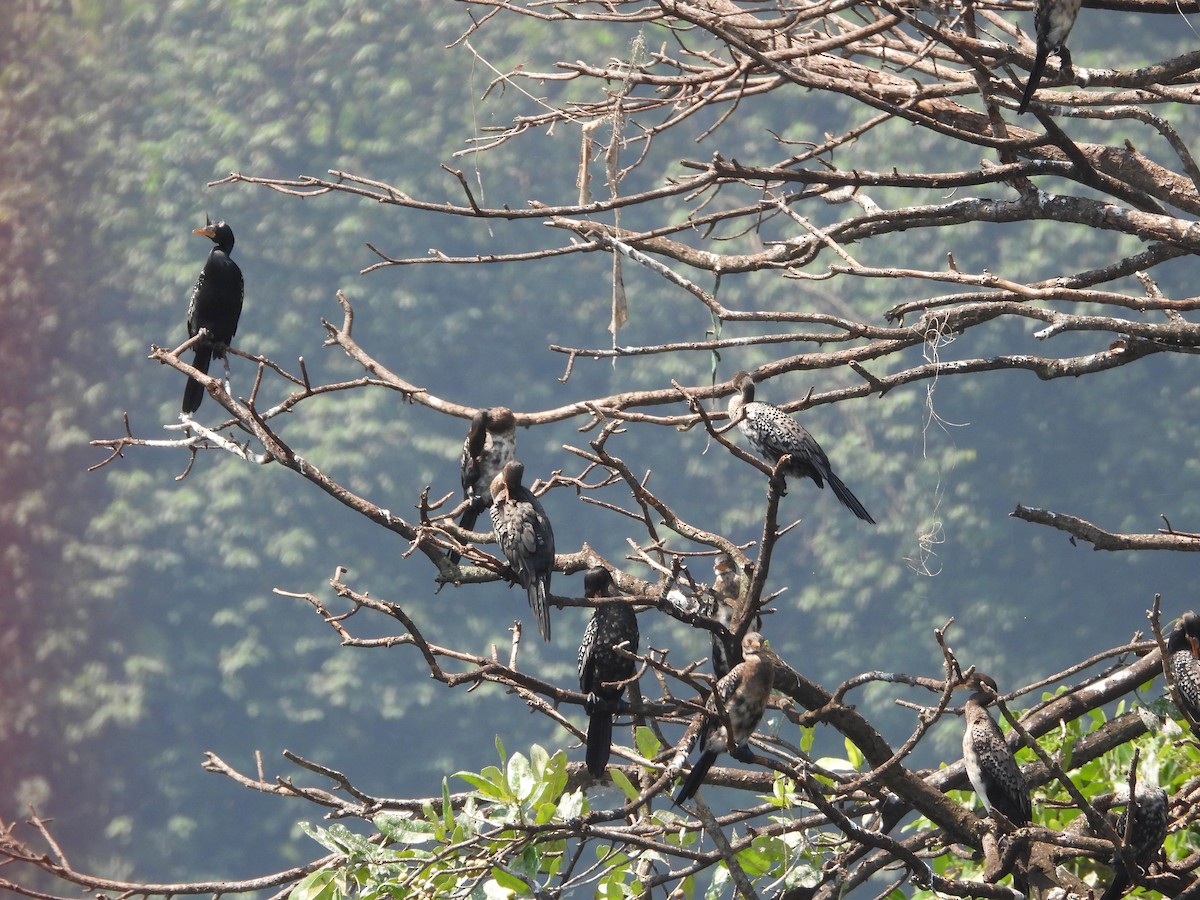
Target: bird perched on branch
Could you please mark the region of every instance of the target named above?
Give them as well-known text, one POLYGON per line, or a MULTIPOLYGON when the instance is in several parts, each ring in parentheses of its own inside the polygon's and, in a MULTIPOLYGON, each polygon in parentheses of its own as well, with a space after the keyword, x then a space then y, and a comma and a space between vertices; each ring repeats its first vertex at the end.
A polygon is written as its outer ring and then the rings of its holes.
POLYGON ((1025 113, 1029 103, 1040 82, 1048 56, 1052 53, 1057 55, 1064 70, 1071 68, 1071 58, 1065 43, 1072 29, 1080 10, 1081 0, 1035 0, 1035 13, 1036 51, 1028 82, 1018 109, 1019 114, 1025 113))
POLYGON ((747 372, 737 372, 732 379, 737 392, 728 402, 728 412, 731 422, 737 422, 740 431, 767 462, 774 465, 785 455, 790 456, 784 471, 784 475, 811 479, 821 489, 827 480, 837 499, 861 520, 874 524, 874 520, 855 496, 835 474, 825 453, 813 437, 792 416, 775 406, 755 400, 755 383, 747 372))
MULTIPOLYGON (((988 813, 1001 815, 1017 828, 1030 824, 1032 815, 1030 792, 1026 781, 998 725, 986 708, 999 696, 996 683, 990 676, 977 674, 960 687, 975 689, 966 702, 964 712, 966 723, 963 738, 963 756, 969 780, 988 813)), ((1028 867, 1028 851, 1020 854, 1013 874, 1014 886, 1022 893, 1028 893, 1025 871, 1028 867)))
MULTIPOLYGON (((724 626, 724 632, 715 631, 711 633, 711 656, 713 673, 720 680, 737 664, 739 643, 730 629, 741 589, 736 561, 726 553, 719 553, 714 560, 714 581, 709 596, 711 605, 709 614, 724 626)), ((756 616, 752 626, 755 631, 762 628, 762 616, 756 616)))
POLYGON ((1181 708, 1190 722, 1194 733, 1200 728, 1200 657, 1200 617, 1192 610, 1183 614, 1177 622, 1168 640, 1167 651, 1171 674, 1181 708))
POLYGON ((764 640, 761 634, 752 631, 743 638, 741 647, 743 660, 718 681, 709 705, 714 717, 707 719, 700 732, 698 742, 702 749, 702 753, 683 782, 674 800, 676 806, 693 798, 719 754, 727 750, 737 759, 745 760, 749 757, 748 742, 763 715, 773 687, 774 675, 773 664, 764 654, 764 640))
MULTIPOLYGON (((242 308, 244 292, 243 277, 239 267, 230 257, 234 244, 234 233, 224 221, 214 224, 206 218, 206 227, 192 232, 209 238, 214 244, 192 292, 187 315, 187 326, 189 337, 205 334, 195 346, 193 366, 207 375, 212 357, 224 359, 228 379, 228 364, 226 350, 235 336, 242 308)), ((189 415, 197 410, 204 396, 204 389, 200 382, 189 377, 182 402, 182 412, 189 415)))
MULTIPOLYGON (((589 696, 586 709, 590 716, 587 734, 586 765, 590 774, 599 778, 605 771, 611 752, 613 714, 620 710, 627 682, 635 676, 636 661, 619 653, 614 648, 621 645, 630 653, 636 653, 639 645, 639 631, 636 616, 630 603, 620 600, 598 604, 585 632, 578 654, 578 669, 580 690, 589 696)), ((590 569, 584 576, 584 594, 587 599, 615 598, 620 596, 610 571, 601 565, 590 569)))
POLYGON ((963 738, 963 755, 969 779, 986 810, 998 812, 1017 828, 1026 825, 1031 821, 1030 791, 1000 728, 987 710, 998 694, 996 683, 990 676, 977 674, 960 687, 976 688, 966 701, 964 713, 966 722, 963 738))
MULTIPOLYGON (((473 530, 481 512, 492 505, 490 485, 506 464, 515 458, 516 420, 511 410, 505 407, 494 407, 477 411, 473 417, 464 444, 460 464, 461 481, 467 505, 459 524, 464 530, 473 530)), ((451 553, 450 562, 458 563, 459 553, 451 553)))
MULTIPOLYGON (((1145 869, 1157 856, 1166 836, 1168 821, 1168 797, 1165 791, 1157 785, 1139 780, 1135 788, 1134 799, 1120 815, 1114 829, 1129 849, 1134 862, 1139 869, 1145 869)), ((1100 900, 1117 900, 1133 882, 1135 876, 1130 873, 1119 846, 1112 859, 1113 880, 1102 896, 1100 900)), ((1128 786, 1124 785, 1123 797, 1128 801, 1128 786)))
POLYGON ((509 460, 491 482, 492 506, 490 512, 497 540, 519 583, 525 588, 542 637, 549 642, 551 635, 548 600, 551 574, 555 556, 554 537, 550 522, 540 502, 522 483, 524 465, 519 460, 509 460))

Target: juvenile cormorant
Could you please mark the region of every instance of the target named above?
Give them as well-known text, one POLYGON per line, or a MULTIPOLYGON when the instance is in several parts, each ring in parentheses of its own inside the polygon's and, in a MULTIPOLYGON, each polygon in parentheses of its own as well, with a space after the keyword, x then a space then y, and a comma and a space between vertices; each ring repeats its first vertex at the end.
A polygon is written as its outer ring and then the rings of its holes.
MULTIPOLYGON (((1166 836, 1168 821, 1168 798, 1166 792, 1157 785, 1139 780, 1135 789, 1135 802, 1122 811, 1115 826, 1116 833, 1127 843, 1137 867, 1144 870, 1156 858, 1166 836), (1134 809, 1131 826, 1129 812, 1130 806, 1134 809)), ((1134 881, 1118 848, 1112 859, 1113 873, 1112 881, 1102 896, 1100 900, 1117 900, 1134 881)), ((1128 796, 1127 784, 1123 795, 1128 796)))
POLYGON ((965 686, 976 688, 965 703, 965 728, 963 738, 963 755, 969 779, 987 812, 998 811, 1016 827, 1027 825, 1031 820, 1031 806, 1030 791, 1000 728, 987 710, 998 692, 995 681, 989 676, 976 674, 965 686), (993 693, 981 690, 986 684, 993 693))
POLYGON ((518 460, 509 460, 491 482, 490 491, 493 501, 490 512, 497 540, 520 584, 525 588, 542 637, 549 642, 551 634, 548 600, 550 581, 555 554, 553 533, 550 522, 540 502, 522 483, 524 465, 518 460))
MULTIPOLYGON (((700 732, 698 743, 703 748, 702 753, 683 782, 674 800, 677 806, 693 797, 719 754, 728 750, 737 758, 741 759, 748 755, 747 745, 765 710, 773 687, 774 672, 772 662, 763 654, 764 640, 758 632, 748 632, 742 642, 743 661, 717 682, 716 693, 727 716, 733 734, 728 734, 725 725, 717 718, 707 719, 700 732)), ((715 714, 718 708, 714 699, 708 704, 715 714)))

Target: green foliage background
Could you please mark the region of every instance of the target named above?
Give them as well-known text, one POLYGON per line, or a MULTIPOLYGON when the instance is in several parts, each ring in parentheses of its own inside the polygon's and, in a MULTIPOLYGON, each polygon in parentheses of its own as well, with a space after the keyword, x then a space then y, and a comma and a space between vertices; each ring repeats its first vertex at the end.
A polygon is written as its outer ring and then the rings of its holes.
MULTIPOLYGON (((281 748, 333 765, 374 794, 438 796, 442 775, 492 763, 497 733, 509 747, 562 748, 563 737, 495 691, 446 693, 406 651, 346 651, 305 605, 272 595, 272 587, 320 592, 336 565, 348 566, 355 586, 411 606, 431 640, 484 652, 525 609, 520 596, 499 586, 434 592, 429 567, 401 559, 398 541, 281 471, 208 454, 183 481, 184 457, 145 450, 89 475, 102 456, 86 440, 121 433, 123 412, 142 435, 174 421, 183 380, 146 360, 148 345, 180 343, 187 296, 208 247, 189 233, 208 214, 232 222, 248 290, 237 346, 290 364, 303 355, 314 380, 357 376, 348 360, 322 347, 321 317, 339 318, 333 292, 344 288, 358 309, 355 337, 384 363, 434 392, 470 405, 535 409, 618 390, 708 379, 709 355, 582 363, 564 386, 564 358, 546 345, 607 346, 609 259, 596 254, 512 268, 413 266, 359 276, 374 260, 366 240, 395 255, 502 252, 563 241, 539 223, 483 223, 425 216, 334 196, 301 200, 247 187, 204 189, 230 171, 285 177, 338 169, 386 180, 414 196, 462 200, 440 161, 463 168, 482 202, 519 206, 574 198, 579 134, 532 137, 480 156, 452 156, 534 105, 512 86, 486 90, 495 72, 519 63, 547 72, 555 59, 630 55, 633 30, 549 27, 501 17, 450 49, 469 24, 465 8, 433 0, 358 2, 83 0, 24 4, 0 42, 0 389, 3 580, 10 590, 0 631, 0 815, 49 814, 77 866, 150 880, 248 876, 311 858, 315 846, 294 826, 311 808, 249 793, 199 770, 206 749, 251 772, 260 749, 268 772, 282 771, 281 748)), ((1197 518, 1196 383, 1188 360, 1158 358, 1086 381, 1039 383, 1026 374, 949 379, 806 414, 840 473, 882 524, 866 531, 825 493, 799 488, 785 502, 785 516, 804 517, 772 568, 772 588, 788 587, 766 629, 774 647, 806 674, 829 684, 869 668, 937 674, 940 658, 928 631, 954 615, 953 645, 1009 687, 1057 670, 1144 627, 1143 609, 1162 591, 1169 616, 1193 605, 1190 558, 1096 554, 1006 516, 1017 502, 1069 511, 1116 530, 1151 531, 1162 514, 1189 531, 1197 518)), ((307 403, 283 436, 342 482, 405 515, 427 483, 435 494, 457 489, 457 455, 465 426, 377 389, 307 403)), ((690 433, 634 426, 616 447, 684 517, 747 541, 758 535, 763 486, 757 475, 690 433)), ((625 190, 662 183, 678 158, 776 159, 771 132, 810 141, 856 114, 822 97, 746 101, 735 122, 695 145, 711 116, 662 138, 625 190)), ((941 262, 950 250, 966 264, 1025 279, 1065 253, 1081 268, 1108 260, 1117 248, 1087 232, 1049 247, 1022 229, 958 229, 952 234, 904 234, 864 263, 941 262)), ((901 300, 894 283, 796 283, 750 276, 722 283, 722 299, 750 308, 778 304, 880 313, 901 300)), ((631 317, 622 344, 701 338, 712 323, 695 304, 628 265, 631 317)), ((615 559, 624 555, 626 524, 555 492, 547 501, 561 551, 587 542, 615 559)), ((1043 344, 1012 327, 938 348, 943 357, 1088 350, 1084 336, 1043 344)), ((526 665, 569 684, 583 614, 558 613, 553 646, 526 645, 526 665)), ((531 474, 575 466, 561 444, 586 442, 568 423, 520 435, 531 474)), ((682 658, 706 653, 703 639, 662 621, 646 621, 642 638, 682 658)), ((846 382, 842 371, 776 379, 760 390, 777 401, 846 382)), ((892 144, 897 166, 929 152, 911 132, 864 137, 892 144)), ((1165 293, 1187 293, 1195 265, 1184 259, 1159 276, 1165 293)), ((869 693, 886 733, 904 734, 910 716, 869 693)), ((719 377, 767 358, 757 350, 725 353, 719 377)), ((1138 23, 1149 41, 1185 40, 1166 23, 1138 23)), ((249 365, 234 360, 235 390, 249 385, 249 365)), ((956 737, 946 728, 934 748, 953 754, 956 737)), ((569 96, 578 85, 546 82, 544 92, 569 96)), ((1176 127, 1194 136, 1195 118, 1181 111, 1176 127)))

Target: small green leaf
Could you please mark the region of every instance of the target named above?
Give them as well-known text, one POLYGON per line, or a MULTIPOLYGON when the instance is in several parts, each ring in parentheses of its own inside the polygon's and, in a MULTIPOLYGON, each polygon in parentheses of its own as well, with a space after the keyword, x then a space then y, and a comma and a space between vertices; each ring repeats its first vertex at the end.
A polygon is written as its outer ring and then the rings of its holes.
POLYGON ((640 726, 635 729, 635 743, 639 753, 645 759, 654 759, 661 750, 662 744, 651 728, 644 726, 640 726))
POLYGON ((344 884, 342 876, 342 870, 322 869, 312 873, 294 886, 289 895, 289 900, 335 900, 343 896, 344 884))
POLYGON ((630 781, 624 772, 616 768, 610 769, 610 774, 615 785, 622 790, 628 800, 635 800, 639 795, 639 791, 630 781))
POLYGON ((847 759, 856 771, 860 770, 864 761, 863 755, 859 749, 848 737, 844 742, 847 754, 847 759))
POLYGON ((418 844, 427 842, 434 839, 434 825, 428 821, 394 813, 381 813, 373 818, 372 822, 385 836, 394 841, 407 844, 418 844))
POLYGON ((492 879, 500 889, 510 892, 509 896, 527 896, 530 891, 530 886, 527 882, 513 874, 497 866, 492 866, 492 879))

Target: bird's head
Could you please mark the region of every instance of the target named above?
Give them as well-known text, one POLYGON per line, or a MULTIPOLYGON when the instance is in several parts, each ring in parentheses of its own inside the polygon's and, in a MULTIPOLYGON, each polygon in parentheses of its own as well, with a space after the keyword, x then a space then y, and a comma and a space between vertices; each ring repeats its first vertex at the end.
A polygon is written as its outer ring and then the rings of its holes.
POLYGON ((732 385, 742 396, 743 402, 749 402, 753 401, 755 394, 755 382, 751 375, 745 371, 739 371, 732 377, 732 385))
POLYGON ((742 649, 743 659, 754 656, 758 656, 766 649, 767 643, 765 639, 760 633, 751 631, 747 633, 743 638, 741 647, 742 649))
POLYGON ((488 430, 495 433, 505 433, 513 431, 517 424, 513 413, 508 407, 493 407, 485 410, 485 423, 488 430))
POLYGON ((1187 611, 1180 616, 1168 641, 1168 652, 1173 653, 1183 650, 1189 650, 1193 657, 1200 658, 1200 616, 1193 611, 1187 611))
POLYGON ((231 227, 223 221, 213 223, 206 215, 206 227, 199 229, 194 229, 193 233, 207 237, 226 253, 230 252, 234 245, 234 236, 231 227))
POLYGON ((611 572, 605 566, 594 566, 585 573, 584 582, 584 589, 585 597, 589 599, 616 596, 618 592, 611 572))
POLYGON ((974 701, 986 706, 993 702, 999 695, 997 683, 991 676, 977 672, 972 674, 955 686, 953 690, 973 690, 968 702, 974 701))

